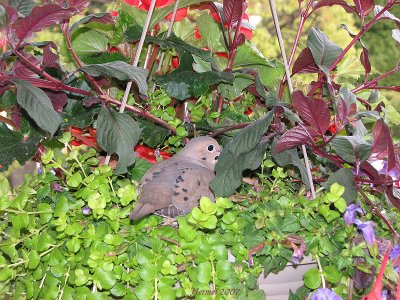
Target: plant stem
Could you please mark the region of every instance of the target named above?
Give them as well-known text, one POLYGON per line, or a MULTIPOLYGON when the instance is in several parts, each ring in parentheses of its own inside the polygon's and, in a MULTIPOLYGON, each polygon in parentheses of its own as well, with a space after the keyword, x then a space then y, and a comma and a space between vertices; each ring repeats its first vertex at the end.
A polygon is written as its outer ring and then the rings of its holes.
POLYGON ((216 137, 226 132, 234 130, 243 128, 252 123, 249 122, 245 122, 247 123, 243 123, 231 125, 221 129, 209 135, 211 137, 216 137))
POLYGON ((30 215, 39 214, 50 213, 54 212, 52 210, 48 211, 33 211, 29 212, 16 210, 10 209, 5 209, 1 211, 17 214, 25 214, 30 215))
POLYGON ((332 71, 347 53, 359 39, 365 32, 369 30, 372 26, 384 13, 385 12, 393 6, 394 2, 392 3, 389 2, 386 6, 382 8, 382 10, 378 13, 364 26, 362 28, 360 31, 346 47, 342 52, 332 64, 329 69, 329 71, 332 71))
POLYGON ((326 284, 325 279, 323 275, 323 271, 319 258, 318 254, 315 255, 315 259, 317 262, 318 268, 319 270, 322 283, 322 287, 325 289, 326 288, 326 284))
MULTIPOLYGON (((397 72, 400 71, 400 65, 397 66, 397 67, 383 74, 372 80, 367 82, 352 90, 353 93, 356 93, 364 89, 375 88, 376 88, 375 85, 381 80, 391 75, 392 74, 397 72)), ((397 89, 394 90, 396 90, 400 87, 393 87, 397 89)), ((381 89, 386 87, 380 87, 381 89)), ((390 87, 387 87, 387 89, 390 89, 390 87)))
MULTIPOLYGON (((125 108, 130 111, 140 116, 148 119, 154 122, 159 124, 168 129, 173 133, 176 134, 176 129, 170 125, 165 121, 140 108, 129 105, 125 105, 125 108)), ((115 99, 107 95, 103 95, 101 98, 115 105, 120 106, 122 105, 122 103, 115 99)))
MULTIPOLYGON (((280 28, 279 22, 276 9, 274 0, 269 0, 271 11, 273 18, 277 35, 280 48, 285 68, 285 72, 288 85, 291 96, 293 93, 293 87, 290 75, 290 72, 288 63, 284 46, 282 35, 280 28)), ((305 146, 303 144, 302 146, 302 150, 305 162, 307 172, 309 181, 310 189, 312 197, 312 199, 315 199, 315 190, 312 178, 312 175, 305 146)))
POLYGON ((4 123, 14 128, 15 130, 16 128, 16 126, 13 121, 7 118, 0 115, 0 122, 4 123))

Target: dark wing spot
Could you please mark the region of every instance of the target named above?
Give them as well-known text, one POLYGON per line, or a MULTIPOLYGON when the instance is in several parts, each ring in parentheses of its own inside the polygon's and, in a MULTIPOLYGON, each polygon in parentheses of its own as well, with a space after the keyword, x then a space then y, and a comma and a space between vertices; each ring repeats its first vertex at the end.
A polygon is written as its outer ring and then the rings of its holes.
POLYGON ((179 175, 176 180, 177 184, 179 182, 183 182, 184 181, 181 175, 179 175))
POLYGON ((158 171, 157 171, 152 174, 155 176, 159 174, 161 173, 158 171))
POLYGON ((188 197, 184 197, 184 201, 188 201, 189 198, 188 197))
POLYGON ((206 157, 203 157, 202 160, 206 160, 206 157))
POLYGON ((188 190, 186 188, 182 188, 182 191, 185 193, 187 193, 188 190))
POLYGON ((179 185, 176 185, 173 187, 178 188, 179 188, 179 185))
POLYGON ((174 192, 174 196, 177 196, 181 194, 177 192, 174 192))
POLYGON ((199 187, 201 184, 200 180, 197 181, 199 187))

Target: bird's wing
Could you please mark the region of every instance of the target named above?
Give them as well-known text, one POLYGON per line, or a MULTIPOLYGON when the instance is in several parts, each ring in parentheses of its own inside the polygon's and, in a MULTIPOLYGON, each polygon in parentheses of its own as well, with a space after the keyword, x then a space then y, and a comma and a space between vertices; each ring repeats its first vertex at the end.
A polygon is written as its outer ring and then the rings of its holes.
POLYGON ((132 219, 137 219, 154 212, 163 216, 174 217, 187 214, 192 208, 196 206, 201 196, 214 197, 209 189, 209 182, 214 178, 214 174, 211 170, 186 162, 175 162, 165 167, 157 168, 152 168, 151 172, 144 177, 141 189, 141 195, 137 205, 129 217, 132 219))

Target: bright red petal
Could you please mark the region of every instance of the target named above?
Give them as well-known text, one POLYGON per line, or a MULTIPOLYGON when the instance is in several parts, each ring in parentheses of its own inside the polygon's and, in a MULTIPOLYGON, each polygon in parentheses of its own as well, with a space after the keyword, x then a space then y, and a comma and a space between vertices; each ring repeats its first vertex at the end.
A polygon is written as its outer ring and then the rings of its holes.
POLYGON ((197 39, 201 39, 201 35, 200 35, 198 26, 196 25, 194 33, 194 37, 197 39))
POLYGON ((139 0, 124 0, 122 1, 132 6, 139 6, 139 0))
MULTIPOLYGON (((175 18, 175 22, 178 22, 184 19, 185 17, 186 19, 188 9, 187 8, 183 8, 178 10, 176 15, 175 18)), ((166 17, 167 20, 171 20, 172 17, 172 13, 167 16, 166 17)))

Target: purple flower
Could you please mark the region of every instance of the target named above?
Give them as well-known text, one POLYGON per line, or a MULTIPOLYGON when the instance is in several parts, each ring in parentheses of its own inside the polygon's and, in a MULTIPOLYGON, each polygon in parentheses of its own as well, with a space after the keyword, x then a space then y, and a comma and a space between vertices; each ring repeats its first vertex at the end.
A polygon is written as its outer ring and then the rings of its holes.
POLYGON ((82 208, 82 213, 85 215, 89 215, 91 213, 91 209, 90 208, 85 206, 85 207, 82 208))
POLYGON ((295 244, 292 244, 292 246, 294 250, 292 257, 292 263, 295 264, 299 264, 303 258, 304 257, 304 253, 306 250, 306 244, 303 242, 301 242, 300 247, 299 249, 295 244))
POLYGON ((400 244, 398 244, 394 246, 391 252, 390 259, 392 260, 396 258, 400 255, 400 244))
POLYGON ((364 213, 362 209, 360 208, 360 204, 350 204, 347 208, 345 213, 344 214, 344 219, 345 223, 349 225, 354 223, 355 222, 356 212, 358 212, 361 214, 363 214, 364 213))
POLYGON ((39 176, 42 172, 42 169, 40 168, 37 169, 37 173, 39 176))
POLYGON ((342 298, 336 294, 333 290, 325 288, 319 288, 313 295, 311 299, 314 300, 342 300, 342 298))
POLYGON ((364 238, 368 245, 371 245, 375 243, 376 242, 373 227, 373 222, 371 221, 361 222, 360 220, 356 219, 354 222, 357 226, 358 229, 361 230, 362 233, 364 238))
POLYGON ((62 192, 62 188, 58 183, 54 182, 53 182, 51 186, 52 186, 52 189, 57 192, 62 192))

